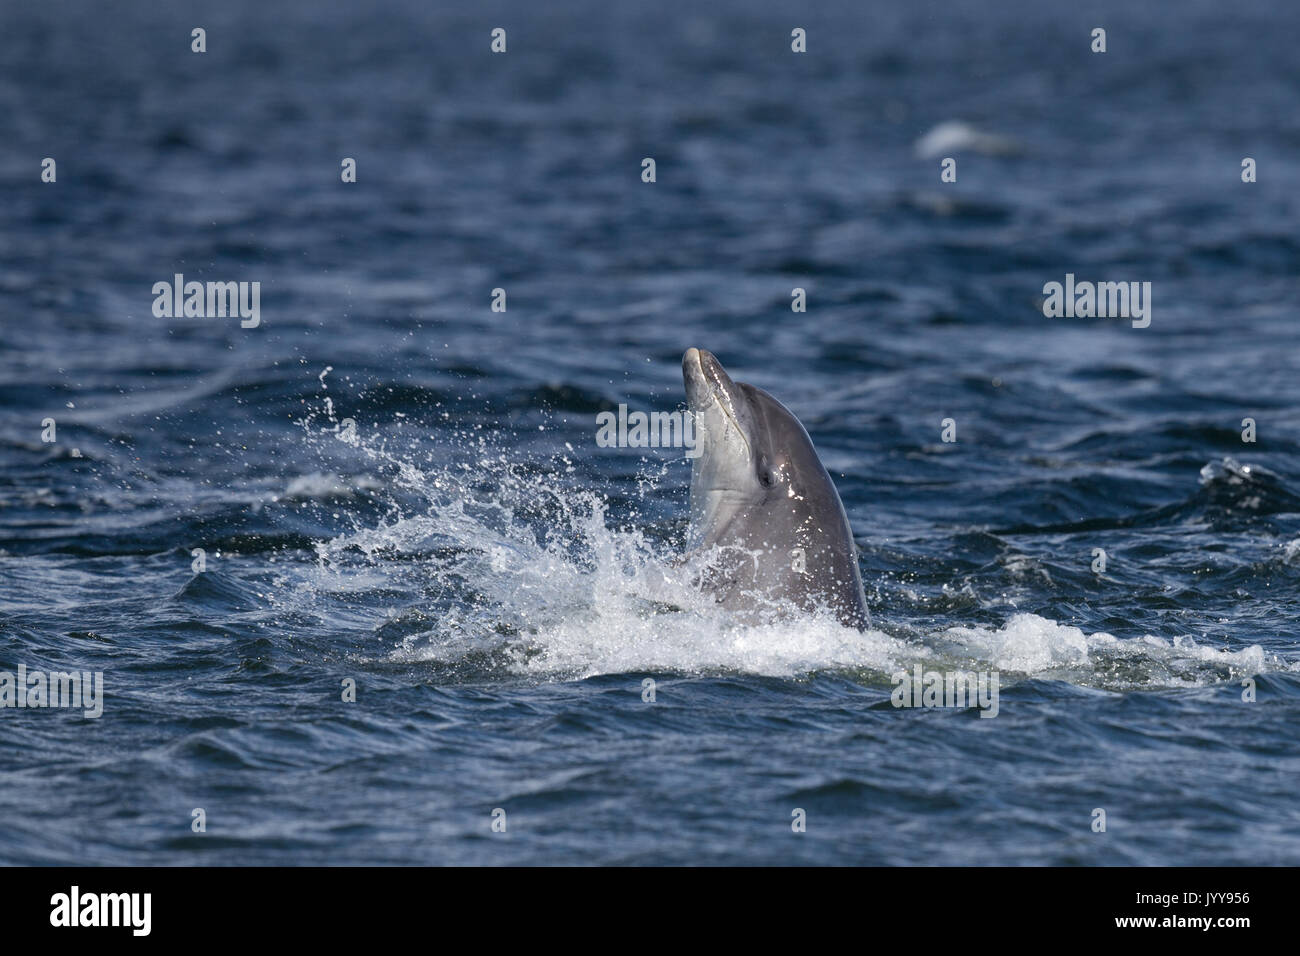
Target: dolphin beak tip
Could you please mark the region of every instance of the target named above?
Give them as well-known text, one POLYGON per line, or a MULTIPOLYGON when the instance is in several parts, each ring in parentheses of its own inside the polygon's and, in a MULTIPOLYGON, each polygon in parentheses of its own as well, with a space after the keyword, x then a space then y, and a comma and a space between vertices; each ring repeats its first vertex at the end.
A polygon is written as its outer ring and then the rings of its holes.
POLYGON ((689 379, 693 374, 701 375, 703 370, 701 350, 692 347, 687 349, 683 356, 682 365, 684 378, 689 379))

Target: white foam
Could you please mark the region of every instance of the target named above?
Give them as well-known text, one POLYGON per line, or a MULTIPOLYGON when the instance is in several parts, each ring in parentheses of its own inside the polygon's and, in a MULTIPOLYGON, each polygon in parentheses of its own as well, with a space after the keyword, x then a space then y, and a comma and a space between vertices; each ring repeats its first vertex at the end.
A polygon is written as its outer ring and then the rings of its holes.
POLYGON ((1169 639, 1151 634, 1123 641, 1104 631, 1086 635, 1080 628, 1062 624, 1034 614, 1019 613, 997 629, 961 627, 950 628, 944 635, 965 649, 973 657, 999 670, 1027 676, 1054 677, 1081 684, 1117 688, 1147 686, 1198 686, 1288 666, 1280 662, 1268 660, 1260 644, 1237 648, 1199 644, 1187 635, 1169 639))
POLYGON ((620 672, 735 673, 790 677, 819 672, 849 672, 862 679, 882 680, 915 664, 996 669, 1012 680, 1019 674, 1115 689, 1209 684, 1278 667, 1256 644, 1245 648, 1202 646, 1185 637, 1120 640, 1032 614, 1018 613, 998 627, 961 626, 930 634, 844 628, 829 616, 808 615, 757 627, 736 619, 695 586, 692 572, 669 545, 648 538, 643 531, 610 528, 602 495, 568 489, 563 466, 548 475, 515 467, 503 457, 482 456, 471 466, 420 467, 362 444, 367 459, 397 469, 388 481, 420 494, 428 504, 420 514, 394 515, 377 526, 345 534, 318 545, 319 566, 291 589, 305 591, 296 606, 308 607, 316 597, 351 597, 374 587, 391 606, 396 591, 401 606, 385 612, 364 603, 352 616, 374 616, 375 659, 453 663, 486 653, 497 667, 517 675, 548 679, 572 679, 620 672), (380 630, 394 620, 405 626, 396 639, 380 630))
POLYGON ((291 500, 345 498, 382 487, 378 481, 365 477, 349 480, 336 475, 319 472, 314 472, 298 476, 290 480, 283 493, 274 500, 291 500))

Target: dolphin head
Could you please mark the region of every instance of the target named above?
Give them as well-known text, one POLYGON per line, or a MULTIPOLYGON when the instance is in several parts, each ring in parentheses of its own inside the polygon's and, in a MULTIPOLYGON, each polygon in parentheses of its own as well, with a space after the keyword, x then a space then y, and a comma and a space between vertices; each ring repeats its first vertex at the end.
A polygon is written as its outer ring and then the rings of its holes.
POLYGON ((712 353, 691 347, 683 356, 683 374, 688 404, 695 425, 696 443, 690 490, 693 545, 709 545, 725 540, 736 519, 757 511, 776 499, 795 499, 800 493, 798 460, 810 457, 816 462, 816 454, 803 426, 790 411, 765 391, 733 380, 712 353))
POLYGON ((733 380, 712 353, 691 347, 683 356, 683 378, 695 431, 690 496, 691 520, 687 546, 708 552, 716 548, 729 554, 728 562, 716 567, 712 583, 722 602, 734 608, 749 609, 762 596, 792 601, 806 608, 823 605, 832 607, 844 623, 861 628, 869 623, 851 528, 836 490, 801 423, 783 404, 761 389, 733 380))

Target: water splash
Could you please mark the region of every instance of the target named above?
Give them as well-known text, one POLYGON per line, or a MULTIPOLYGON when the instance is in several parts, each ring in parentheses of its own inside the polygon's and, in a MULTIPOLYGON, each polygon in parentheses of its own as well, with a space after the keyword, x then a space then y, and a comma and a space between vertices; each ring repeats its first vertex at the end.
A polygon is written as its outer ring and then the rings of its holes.
MULTIPOLYGON (((415 457, 410 445, 375 436, 342 438, 331 403, 325 406, 324 426, 311 417, 303 421, 311 444, 331 452, 346 443, 370 474, 319 482, 321 488, 378 487, 388 509, 382 518, 316 544, 316 564, 281 582, 280 599, 285 606, 355 627, 361 633, 358 654, 368 664, 430 665, 441 680, 480 681, 517 679, 568 680, 615 673, 744 674, 789 677, 836 671, 877 685, 913 665, 999 670, 1006 681, 1041 676, 1109 689, 1202 686, 1286 666, 1267 659, 1259 645, 1233 649, 1198 645, 1189 638, 1149 636, 1131 641, 1083 630, 1032 614, 1016 614, 1000 627, 962 626, 925 634, 905 628, 859 632, 842 626, 829 614, 802 614, 758 626, 738 620, 699 588, 699 568, 680 558, 680 541, 631 524, 612 525, 606 495, 574 485, 572 449, 546 461, 517 461, 474 428, 415 457)), ((643 476, 637 483, 642 500, 656 494, 662 474, 643 476)))

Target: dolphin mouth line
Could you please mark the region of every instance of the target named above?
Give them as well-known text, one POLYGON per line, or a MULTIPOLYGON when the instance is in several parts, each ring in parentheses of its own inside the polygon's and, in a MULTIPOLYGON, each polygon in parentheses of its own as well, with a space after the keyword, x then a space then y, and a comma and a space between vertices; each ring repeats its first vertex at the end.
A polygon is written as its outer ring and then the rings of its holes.
POLYGON ((725 416, 734 428, 744 444, 746 448, 747 455, 752 461, 753 455, 752 448, 745 433, 732 413, 727 403, 719 400, 715 394, 715 399, 718 403, 725 416))
POLYGON ((730 408, 730 396, 721 385, 705 372, 702 361, 702 354, 697 350, 695 362, 697 372, 707 384, 711 397, 719 407, 725 417, 735 429, 746 449, 747 456, 752 460, 753 456, 752 447, 744 431, 730 408))

